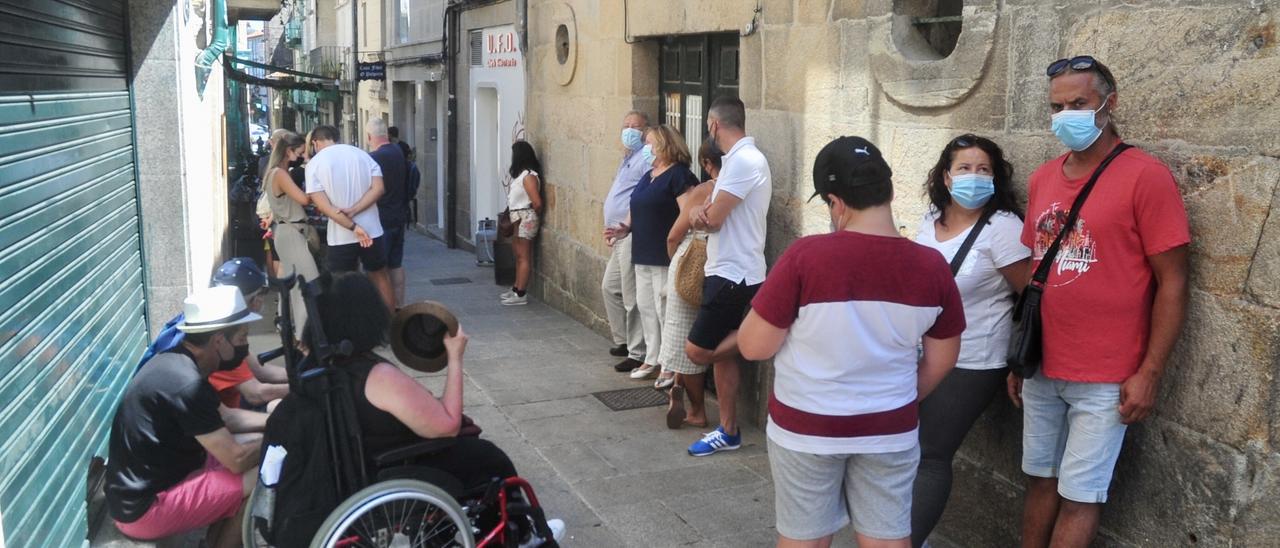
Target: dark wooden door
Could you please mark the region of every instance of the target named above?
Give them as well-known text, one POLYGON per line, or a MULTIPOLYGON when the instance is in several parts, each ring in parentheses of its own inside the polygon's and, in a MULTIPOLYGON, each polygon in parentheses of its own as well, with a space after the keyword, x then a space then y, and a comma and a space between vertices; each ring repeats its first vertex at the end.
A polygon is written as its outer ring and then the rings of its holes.
MULTIPOLYGON (((663 40, 660 62, 659 121, 676 129, 683 135, 691 153, 695 156, 705 137, 705 115, 715 97, 723 96, 738 97, 739 79, 738 36, 732 33, 665 37, 663 40)), ((692 168, 699 176, 703 175, 696 161, 692 168)))

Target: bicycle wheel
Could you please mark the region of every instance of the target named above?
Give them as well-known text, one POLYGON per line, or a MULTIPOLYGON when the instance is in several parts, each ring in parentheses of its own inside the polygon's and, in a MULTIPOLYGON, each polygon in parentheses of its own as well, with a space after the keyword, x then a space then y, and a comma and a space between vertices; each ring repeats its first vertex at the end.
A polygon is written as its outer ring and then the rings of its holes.
POLYGON ((376 483, 356 493, 342 502, 319 529, 311 544, 312 548, 392 547, 474 548, 475 544, 470 523, 458 502, 440 488, 421 481, 399 479, 376 483))

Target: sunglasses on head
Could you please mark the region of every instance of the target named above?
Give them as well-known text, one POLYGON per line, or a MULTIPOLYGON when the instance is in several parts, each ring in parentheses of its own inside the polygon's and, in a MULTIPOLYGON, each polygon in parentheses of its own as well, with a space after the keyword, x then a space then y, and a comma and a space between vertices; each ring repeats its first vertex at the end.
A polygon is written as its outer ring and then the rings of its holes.
POLYGON ((1048 66, 1046 70, 1046 75, 1051 79, 1069 68, 1074 71, 1086 71, 1091 70, 1097 73, 1113 91, 1116 86, 1116 82, 1108 69, 1100 62, 1091 56, 1086 55, 1082 55, 1066 59, 1066 58, 1055 61, 1048 66))
POLYGON ((950 146, 954 148, 966 148, 974 146, 977 144, 978 136, 971 134, 964 134, 953 139, 950 146))
POLYGON ((1093 69, 1098 65, 1097 60, 1090 56, 1086 55, 1073 57, 1069 59, 1065 58, 1055 61, 1048 66, 1046 70, 1046 75, 1050 77, 1054 77, 1068 68, 1077 71, 1081 71, 1093 69))

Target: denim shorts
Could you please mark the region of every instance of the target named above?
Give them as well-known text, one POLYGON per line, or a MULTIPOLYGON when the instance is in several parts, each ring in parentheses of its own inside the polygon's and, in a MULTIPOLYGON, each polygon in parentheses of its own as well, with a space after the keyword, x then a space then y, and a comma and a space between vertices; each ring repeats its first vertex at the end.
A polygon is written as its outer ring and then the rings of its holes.
POLYGON ((790 450, 768 440, 768 455, 775 491, 776 530, 783 536, 795 540, 810 540, 823 538, 840 530, 851 521, 856 532, 872 538, 886 540, 906 538, 911 535, 911 513, 913 486, 920 457, 919 445, 903 451, 886 453, 823 455, 790 450))
POLYGON ((1110 484, 1127 426, 1121 422, 1119 411, 1120 383, 1083 383, 1049 379, 1040 374, 1024 381, 1022 391, 1024 419, 1022 472, 1035 477, 1058 478, 1058 493, 1065 499, 1082 503, 1106 503, 1110 484))

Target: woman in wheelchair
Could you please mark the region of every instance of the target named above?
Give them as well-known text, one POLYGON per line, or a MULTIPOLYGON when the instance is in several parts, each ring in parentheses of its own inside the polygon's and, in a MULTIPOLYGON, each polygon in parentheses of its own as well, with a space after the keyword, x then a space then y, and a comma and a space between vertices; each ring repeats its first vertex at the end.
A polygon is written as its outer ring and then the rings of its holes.
MULTIPOLYGON (((482 547, 499 541, 508 546, 556 546, 553 539, 562 536, 565 526, 558 520, 545 521, 529 484, 518 478, 515 467, 509 457, 493 443, 476 437, 479 431, 463 414, 463 359, 468 339, 461 327, 454 334, 437 318, 423 313, 403 323, 410 327, 397 335, 397 342, 412 347, 414 354, 426 353, 431 364, 445 363, 446 377, 443 393, 437 398, 431 391, 373 350, 388 343, 392 319, 376 287, 363 275, 354 272, 320 277, 308 322, 319 321, 325 341, 315 341, 316 331, 309 326, 303 330, 305 347, 315 350, 328 342, 340 342, 346 355, 332 358, 332 368, 343 372, 341 384, 350 389, 350 412, 359 433, 369 483, 408 479, 422 481, 441 489, 464 506, 482 547), (523 509, 520 523, 514 523, 523 509)), ((331 514, 328 522, 335 522, 351 500, 360 497, 358 492, 331 514)), ((377 490, 376 484, 365 490, 377 490)))
POLYGON ((345 369, 350 376, 356 419, 362 435, 367 458, 424 439, 455 438, 448 449, 417 458, 414 463, 444 471, 458 480, 464 489, 482 485, 493 479, 516 476, 516 469, 506 454, 491 442, 475 437, 457 437, 463 421, 463 358, 468 338, 460 328, 455 336, 445 335, 443 344, 447 358, 446 379, 443 393, 439 398, 395 365, 373 353, 374 348, 387 344, 391 318, 374 285, 363 274, 345 273, 332 277, 316 301, 326 337, 331 341, 349 340, 353 348, 350 357, 338 359, 337 365, 345 369))

